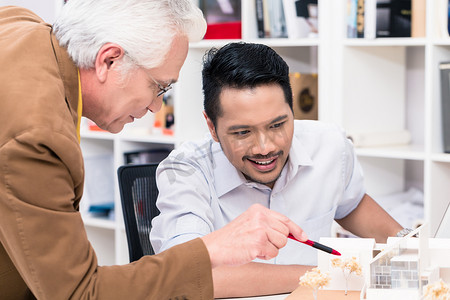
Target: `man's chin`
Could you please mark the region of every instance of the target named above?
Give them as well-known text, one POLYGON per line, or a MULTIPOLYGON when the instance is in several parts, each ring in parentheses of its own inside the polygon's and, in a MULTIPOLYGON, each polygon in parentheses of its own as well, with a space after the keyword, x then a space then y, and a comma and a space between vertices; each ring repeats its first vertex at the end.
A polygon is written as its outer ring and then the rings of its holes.
POLYGON ((122 131, 124 127, 124 126, 119 127, 121 128, 113 128, 109 130, 106 131, 109 131, 111 133, 116 134, 122 131))
POLYGON ((123 129, 125 124, 115 123, 113 123, 108 126, 105 126, 105 128, 98 126, 102 129, 114 134, 121 132, 123 129))
POLYGON ((279 177, 281 173, 281 171, 278 175, 274 176, 267 177, 257 176, 249 176, 244 174, 244 175, 247 179, 247 180, 261 184, 271 187, 275 184, 276 181, 279 177))

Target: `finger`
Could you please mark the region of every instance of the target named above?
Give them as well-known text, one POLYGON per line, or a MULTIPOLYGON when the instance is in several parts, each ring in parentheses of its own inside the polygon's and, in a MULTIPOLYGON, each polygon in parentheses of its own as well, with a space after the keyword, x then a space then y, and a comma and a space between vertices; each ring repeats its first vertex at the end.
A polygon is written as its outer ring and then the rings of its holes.
MULTIPOLYGON (((268 225, 269 229, 267 230, 273 230, 278 232, 286 237, 290 232, 290 230, 286 223, 282 221, 281 222, 278 218, 270 217, 270 216, 266 219, 268 219, 268 225)), ((289 219, 287 219, 288 221, 286 222, 289 222, 289 219)))
POLYGON ((266 213, 271 216, 271 217, 276 219, 280 221, 281 222, 286 224, 286 223, 290 222, 290 219, 286 216, 278 212, 268 209, 267 209, 266 213))
MULTIPOLYGON (((268 241, 278 249, 282 248, 286 245, 287 241, 287 236, 289 233, 290 232, 285 233, 277 230, 271 229, 269 228, 266 233, 268 241)), ((286 229, 287 232, 287 227, 284 226, 286 229)))
POLYGON ((275 247, 272 243, 268 242, 267 242, 266 246, 262 248, 260 253, 257 257, 257 258, 265 260, 268 260, 273 258, 277 256, 279 252, 279 248, 275 247))
POLYGON ((297 239, 301 241, 305 241, 308 240, 308 236, 307 235, 299 226, 292 222, 291 222, 287 224, 290 233, 297 239))
POLYGON ((271 216, 283 224, 284 228, 281 227, 275 223, 272 223, 273 228, 278 230, 287 236, 290 233, 296 238, 302 241, 306 241, 308 238, 307 234, 296 224, 286 216, 283 215, 277 212, 270 210, 269 212, 270 216, 271 216))

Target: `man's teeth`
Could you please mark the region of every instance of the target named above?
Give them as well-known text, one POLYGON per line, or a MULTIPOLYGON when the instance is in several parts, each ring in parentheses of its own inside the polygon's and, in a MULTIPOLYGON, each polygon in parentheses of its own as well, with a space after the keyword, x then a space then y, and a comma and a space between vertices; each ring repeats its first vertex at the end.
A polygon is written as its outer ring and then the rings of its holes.
POLYGON ((275 160, 271 160, 269 161, 262 162, 258 161, 253 161, 257 164, 262 165, 267 165, 273 162, 275 160))

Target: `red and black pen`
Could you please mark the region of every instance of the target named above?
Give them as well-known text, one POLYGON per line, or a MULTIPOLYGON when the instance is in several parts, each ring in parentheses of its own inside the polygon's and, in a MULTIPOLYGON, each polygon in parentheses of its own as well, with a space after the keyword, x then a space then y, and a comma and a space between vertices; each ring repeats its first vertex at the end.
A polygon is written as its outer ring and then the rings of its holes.
POLYGON ((311 246, 315 248, 323 251, 334 255, 341 256, 341 254, 337 251, 329 247, 314 241, 309 240, 309 239, 305 241, 301 241, 295 238, 293 235, 289 234, 288 237, 289 238, 307 245, 311 246))

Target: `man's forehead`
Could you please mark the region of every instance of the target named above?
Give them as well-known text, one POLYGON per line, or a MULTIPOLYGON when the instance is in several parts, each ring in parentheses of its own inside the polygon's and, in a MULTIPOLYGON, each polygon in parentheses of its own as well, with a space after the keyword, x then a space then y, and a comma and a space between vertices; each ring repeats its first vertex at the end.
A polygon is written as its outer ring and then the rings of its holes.
POLYGON ((274 116, 274 117, 263 120, 256 120, 249 118, 245 120, 240 120, 228 119, 225 117, 219 117, 218 120, 222 119, 226 124, 228 130, 236 130, 255 127, 264 127, 275 123, 284 121, 285 120, 289 118, 288 114, 281 114, 283 115, 274 116))

